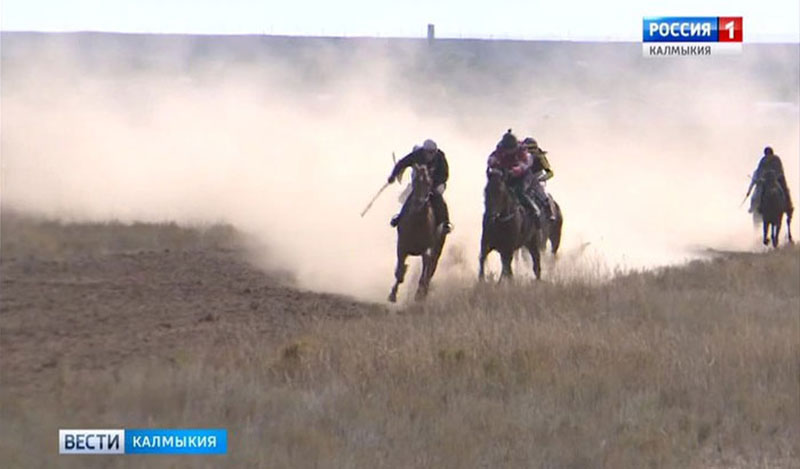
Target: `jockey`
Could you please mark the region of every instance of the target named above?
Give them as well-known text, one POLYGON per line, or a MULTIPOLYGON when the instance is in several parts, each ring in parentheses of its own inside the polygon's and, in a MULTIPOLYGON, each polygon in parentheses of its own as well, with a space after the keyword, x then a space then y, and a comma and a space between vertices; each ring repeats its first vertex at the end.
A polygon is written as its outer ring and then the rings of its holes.
POLYGON ((536 204, 531 200, 527 193, 534 175, 530 171, 533 159, 524 146, 520 145, 515 135, 509 130, 504 135, 494 151, 488 158, 488 167, 508 171, 508 185, 517 196, 521 204, 532 212, 538 221, 540 211, 536 204))
POLYGON ((758 166, 752 177, 747 193, 748 196, 755 185, 756 189, 752 197, 749 212, 760 211, 761 200, 763 193, 764 174, 768 171, 774 171, 777 180, 784 194, 786 201, 786 213, 792 213, 793 207, 780 158, 776 155, 771 147, 767 146, 764 150, 764 155, 759 162, 758 166))
MULTIPOLYGON (((437 224, 442 224, 442 233, 446 234, 452 231, 453 227, 450 222, 448 208, 443 197, 449 175, 449 167, 444 152, 440 150, 434 140, 426 139, 420 148, 416 148, 396 163, 387 181, 392 184, 405 168, 414 164, 425 165, 431 174, 434 188, 430 198, 437 224)), ((404 204, 400 213, 393 217, 390 223, 393 228, 397 226, 406 209, 406 204, 404 204)))
MULTIPOLYGON (((398 201, 400 202, 401 206, 405 203, 411 194, 413 190, 413 181, 408 181, 406 186, 398 197, 398 201)), ((414 152, 422 148, 422 146, 418 144, 414 144, 412 150, 414 152)))
POLYGON ((533 158, 531 169, 533 176, 532 186, 535 194, 539 200, 545 207, 548 212, 549 219, 552 221, 556 218, 556 211, 553 199, 549 196, 545 190, 545 182, 554 176, 554 175, 546 156, 547 152, 541 149, 535 139, 528 137, 523 140, 522 144, 533 158))

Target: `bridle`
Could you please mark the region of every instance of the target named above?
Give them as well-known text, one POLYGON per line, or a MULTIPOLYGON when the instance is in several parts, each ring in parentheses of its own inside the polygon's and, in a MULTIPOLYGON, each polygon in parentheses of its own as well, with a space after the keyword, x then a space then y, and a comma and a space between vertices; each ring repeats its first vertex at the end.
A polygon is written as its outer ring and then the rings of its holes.
MULTIPOLYGON (((429 189, 424 191, 424 195, 416 194, 421 191, 419 191, 416 185, 423 184, 423 182, 416 179, 419 177, 415 173, 412 185, 412 193, 410 198, 411 204, 409 208, 413 211, 419 210, 427 205, 430 199, 431 193, 432 184, 428 181, 427 185, 429 186, 429 189)), ((428 174, 427 179, 431 178, 428 174)))

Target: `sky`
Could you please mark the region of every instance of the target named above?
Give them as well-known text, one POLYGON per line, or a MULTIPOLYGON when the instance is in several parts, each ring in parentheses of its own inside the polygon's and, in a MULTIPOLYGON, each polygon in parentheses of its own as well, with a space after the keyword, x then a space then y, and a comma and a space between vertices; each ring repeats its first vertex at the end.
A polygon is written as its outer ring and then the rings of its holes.
POLYGON ((743 16, 745 42, 800 42, 800 2, 796 0, 636 0, 586 1, 542 0, 474 2, 459 0, 404 0, 400 1, 346 0, 328 1, 174 0, 4 0, 0 5, 0 28, 4 31, 94 31, 137 33, 220 34, 253 34, 333 36, 424 37, 428 23, 435 24, 437 37, 466 38, 591 40, 617 40, 640 41, 643 16, 743 16))

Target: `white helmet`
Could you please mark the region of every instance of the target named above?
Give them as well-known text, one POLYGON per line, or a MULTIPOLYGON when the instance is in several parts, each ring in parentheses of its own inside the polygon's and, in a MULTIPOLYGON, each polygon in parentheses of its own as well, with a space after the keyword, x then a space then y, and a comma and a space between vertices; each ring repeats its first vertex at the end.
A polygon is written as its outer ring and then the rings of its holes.
POLYGON ((426 139, 423 143, 422 147, 424 150, 433 151, 437 151, 438 149, 437 144, 431 139, 426 139))

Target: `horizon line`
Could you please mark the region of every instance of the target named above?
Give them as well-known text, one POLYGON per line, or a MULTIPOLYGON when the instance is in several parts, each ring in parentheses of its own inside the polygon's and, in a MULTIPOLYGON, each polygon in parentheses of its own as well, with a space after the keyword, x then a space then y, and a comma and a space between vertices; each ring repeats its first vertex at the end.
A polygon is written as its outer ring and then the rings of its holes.
MULTIPOLYGON (((613 37, 599 38, 595 36, 578 37, 574 38, 539 36, 541 37, 531 37, 516 35, 449 35, 435 36, 432 40, 425 36, 380 35, 346 34, 339 35, 331 34, 298 34, 267 32, 184 32, 162 31, 120 31, 85 29, 42 30, 28 29, 7 29, 0 27, 0 33, 74 34, 105 34, 128 35, 195 36, 209 36, 246 37, 250 36, 267 37, 322 39, 386 39, 434 41, 441 40, 476 40, 499 41, 536 42, 587 42, 610 43, 642 43, 642 39, 633 39, 613 37)), ((800 45, 800 37, 790 38, 782 36, 774 38, 761 37, 750 39, 745 38, 744 44, 785 44, 800 45)))

